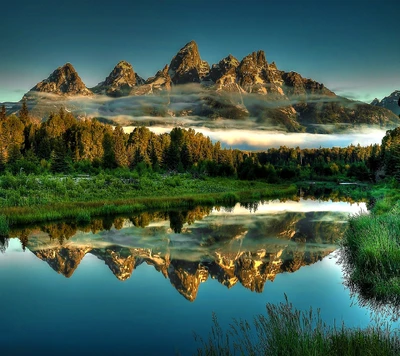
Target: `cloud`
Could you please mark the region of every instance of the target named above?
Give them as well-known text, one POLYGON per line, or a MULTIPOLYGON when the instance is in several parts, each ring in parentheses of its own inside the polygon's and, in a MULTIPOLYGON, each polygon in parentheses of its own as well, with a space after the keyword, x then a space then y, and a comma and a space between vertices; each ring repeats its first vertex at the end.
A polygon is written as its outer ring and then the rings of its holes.
MULTIPOLYGON (((224 148, 235 148, 247 150, 264 150, 270 148, 282 146, 306 148, 333 147, 346 147, 352 144, 357 145, 365 146, 378 143, 379 145, 387 130, 365 127, 358 130, 354 130, 339 134, 328 134, 292 133, 287 133, 276 131, 255 130, 217 129, 210 129, 206 127, 190 127, 210 138, 215 142, 219 140, 224 148)), ((170 132, 171 128, 163 126, 153 126, 148 129, 158 134, 170 132)), ((127 132, 133 131, 133 127, 127 127, 127 132)))

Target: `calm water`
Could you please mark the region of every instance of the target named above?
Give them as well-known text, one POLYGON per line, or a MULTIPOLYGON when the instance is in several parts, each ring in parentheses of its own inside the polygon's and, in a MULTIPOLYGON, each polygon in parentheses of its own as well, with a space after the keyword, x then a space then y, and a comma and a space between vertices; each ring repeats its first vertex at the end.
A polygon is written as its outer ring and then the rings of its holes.
POLYGON ((198 346, 193 340, 193 331, 205 337, 210 329, 212 312, 216 312, 222 326, 228 325, 232 317, 251 319, 255 314, 264 313, 266 302, 277 303, 284 300, 284 292, 295 306, 302 309, 320 308, 323 319, 328 323, 344 321, 347 326, 367 326, 371 321, 371 311, 356 305, 344 285, 341 268, 337 263, 337 242, 344 230, 348 215, 366 209, 364 203, 356 204, 301 200, 281 202, 276 201, 227 209, 198 208, 194 210, 144 214, 112 220, 96 220, 84 228, 62 223, 16 231, 13 238, 0 244, 3 252, 0 256, 0 304, 2 309, 0 321, 0 342, 2 355, 37 354, 115 354, 124 352, 135 355, 156 355, 193 354, 198 346))

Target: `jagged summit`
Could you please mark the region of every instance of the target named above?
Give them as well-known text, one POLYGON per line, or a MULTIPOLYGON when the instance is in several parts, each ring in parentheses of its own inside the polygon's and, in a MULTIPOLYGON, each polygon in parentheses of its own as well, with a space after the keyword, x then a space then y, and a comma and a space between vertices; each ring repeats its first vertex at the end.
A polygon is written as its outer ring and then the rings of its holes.
POLYGON ((370 105, 377 106, 380 102, 381 101, 377 98, 374 98, 370 104, 370 105))
POLYGON ((132 65, 126 61, 122 60, 117 64, 107 78, 103 82, 99 83, 96 87, 92 88, 92 91, 98 94, 105 94, 109 96, 116 97, 124 96, 129 95, 133 87, 144 84, 144 79, 134 72, 132 65))
MULTIPOLYGON (((339 97, 321 83, 302 77, 299 73, 279 70, 275 62, 268 63, 264 50, 253 51, 240 60, 230 54, 211 66, 201 58, 197 43, 191 40, 177 52, 168 65, 151 77, 145 80, 138 75, 127 61, 120 61, 106 78, 91 90, 86 87, 70 63, 58 68, 46 79, 39 83, 24 96, 29 99, 29 106, 31 113, 39 118, 44 119, 58 107, 70 107, 71 112, 77 115, 88 115, 88 107, 81 101, 75 101, 71 104, 61 102, 69 100, 75 95, 91 96, 94 92, 99 95, 93 98, 89 111, 91 115, 101 115, 115 117, 119 114, 134 116, 155 116, 164 120, 168 118, 190 116, 209 118, 216 121, 221 118, 235 121, 248 120, 257 126, 278 128, 293 132, 303 131, 325 133, 330 132, 329 128, 325 129, 324 124, 341 128, 346 128, 350 124, 371 124, 390 128, 398 125, 399 117, 393 113, 400 114, 398 103, 400 96, 400 91, 396 91, 381 101, 375 100, 371 105, 339 97), (98 96, 105 95, 113 97, 130 96, 151 96, 160 94, 160 98, 131 99, 139 103, 134 105, 118 106, 111 101, 106 104, 98 96), (178 85, 193 84, 187 89, 196 93, 191 99, 183 98, 186 89, 180 90, 178 85), (53 101, 41 93, 51 93, 53 101)), ((8 110, 15 113, 20 109, 21 103, 8 110)))
POLYGON ((201 59, 199 52, 198 47, 195 41, 191 41, 180 49, 178 53, 173 57, 169 66, 169 74, 173 83, 176 84, 183 84, 196 82, 198 83, 208 74, 210 69, 209 64, 201 59))
POLYGON ((30 91, 33 92, 40 92, 56 94, 63 95, 83 95, 88 96, 93 94, 85 85, 74 68, 71 63, 67 63, 61 67, 59 67, 46 79, 40 82, 33 87, 30 91))
POLYGON ((380 100, 376 98, 371 102, 371 105, 382 107, 383 107, 390 110, 395 113, 395 114, 400 115, 400 90, 394 90, 390 95, 385 97, 381 100, 380 100))

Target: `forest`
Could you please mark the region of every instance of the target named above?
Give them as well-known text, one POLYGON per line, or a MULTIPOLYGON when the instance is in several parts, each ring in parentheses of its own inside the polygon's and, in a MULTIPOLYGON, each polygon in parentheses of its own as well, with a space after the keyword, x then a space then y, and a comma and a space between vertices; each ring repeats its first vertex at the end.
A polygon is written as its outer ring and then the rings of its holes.
POLYGON ((126 133, 121 126, 112 126, 94 119, 79 120, 63 109, 51 114, 48 120, 42 122, 30 116, 25 100, 18 114, 7 115, 4 105, 0 111, 0 173, 8 172, 12 174, 43 174, 47 173, 76 174, 97 174, 104 171, 120 174, 133 171, 140 175, 147 172, 165 173, 163 172, 191 173, 195 176, 227 177, 245 180, 262 180, 269 183, 275 183, 283 180, 353 180, 373 182, 386 174, 398 177, 400 151, 399 146, 400 129, 388 131, 381 145, 357 146, 303 149, 284 146, 269 149, 262 152, 246 151, 229 148, 222 148, 220 142, 213 143, 210 138, 190 128, 186 129, 178 127, 173 128, 170 133, 156 134, 146 127, 136 127, 131 133, 126 133))

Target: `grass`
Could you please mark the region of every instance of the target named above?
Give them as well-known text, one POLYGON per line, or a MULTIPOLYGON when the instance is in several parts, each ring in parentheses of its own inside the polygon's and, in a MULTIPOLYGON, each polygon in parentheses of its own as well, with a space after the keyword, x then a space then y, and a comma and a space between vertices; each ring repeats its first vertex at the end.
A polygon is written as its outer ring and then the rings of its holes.
POLYGON ((343 248, 343 261, 345 262, 347 274, 351 284, 360 292, 365 296, 388 303, 400 304, 400 205, 398 202, 389 212, 378 214, 374 213, 370 214, 360 214, 349 219, 349 223, 342 242, 343 248))
POLYGON ((372 189, 370 204, 371 214, 362 213, 350 218, 349 223, 342 242, 343 252, 342 256, 348 285, 353 291, 359 293, 362 304, 370 304, 377 307, 393 306, 398 309, 400 302, 400 196, 399 184, 393 181, 377 185, 372 189))
POLYGON ((254 355, 289 356, 320 355, 324 356, 335 355, 345 356, 349 355, 384 356, 398 355, 400 351, 400 341, 398 332, 393 332, 387 324, 371 326, 365 329, 356 328, 351 330, 343 325, 339 327, 330 327, 321 321, 319 309, 315 314, 311 307, 308 313, 294 309, 291 303, 287 302, 276 305, 270 303, 266 305, 267 315, 257 315, 251 323, 245 320, 238 320, 234 319, 228 330, 224 331, 219 324, 215 313, 213 317, 213 324, 211 332, 205 341, 195 333, 195 339, 200 345, 197 352, 198 355, 254 355))
POLYGON ((271 185, 264 182, 242 181, 226 178, 210 178, 194 179, 190 174, 180 174, 172 176, 156 174, 140 177, 118 177, 102 173, 93 177, 82 179, 69 176, 14 176, 6 174, 0 177, 0 214, 6 217, 10 226, 66 219, 75 219, 82 223, 88 222, 93 217, 98 216, 134 213, 149 209, 191 208, 197 205, 213 205, 224 204, 231 205, 240 201, 248 201, 256 199, 292 196, 297 194, 297 186, 288 184, 271 185))
POLYGON ((7 217, 4 215, 0 215, 0 237, 3 237, 8 236, 9 232, 9 223, 7 217))

